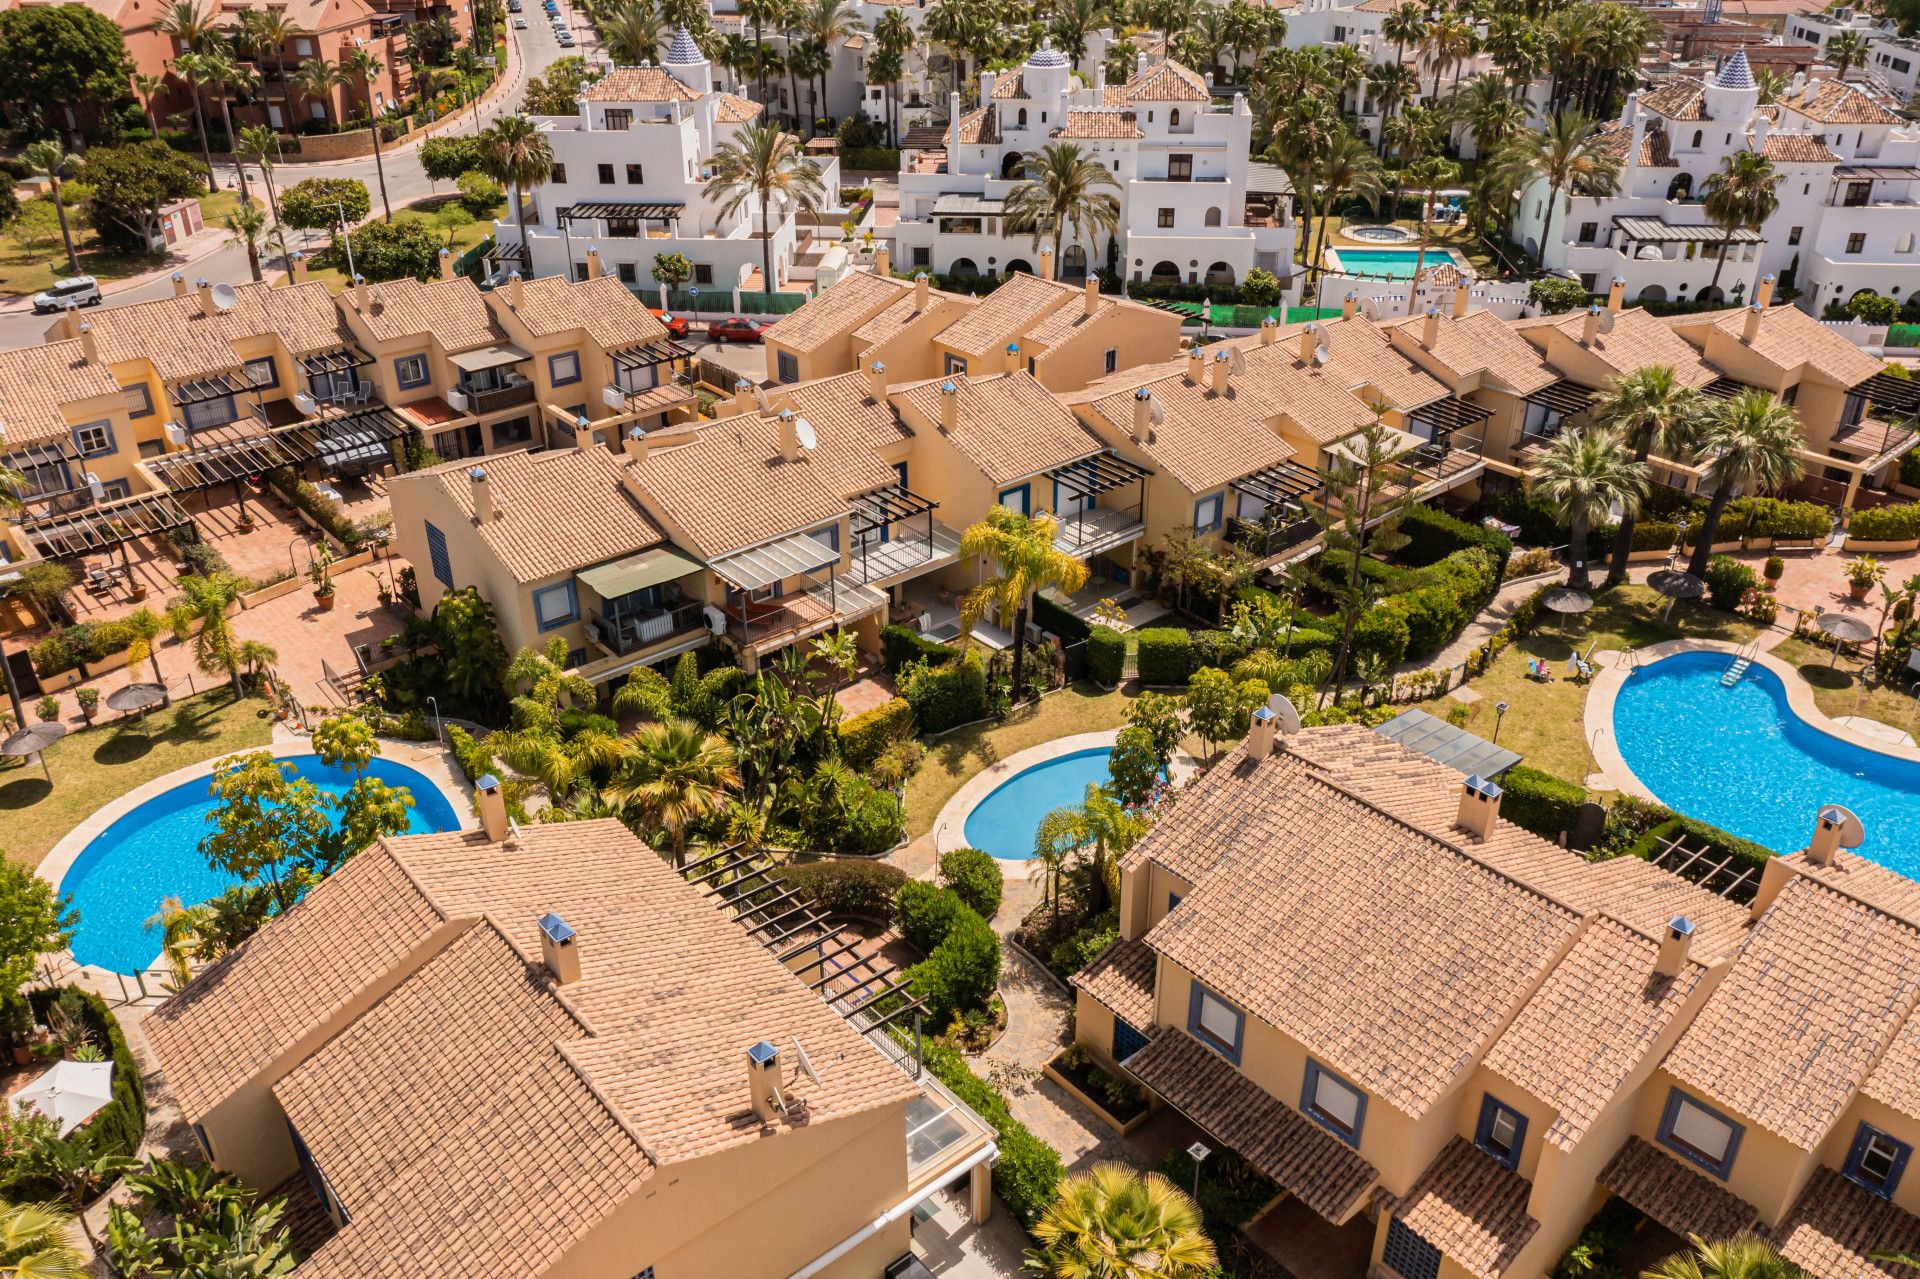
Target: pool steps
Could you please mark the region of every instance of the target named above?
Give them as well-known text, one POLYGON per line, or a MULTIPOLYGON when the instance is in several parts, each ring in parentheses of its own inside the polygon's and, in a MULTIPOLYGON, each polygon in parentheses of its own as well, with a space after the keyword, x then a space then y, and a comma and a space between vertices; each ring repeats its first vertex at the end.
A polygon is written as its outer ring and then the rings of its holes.
POLYGON ((1723 687, 1731 687, 1738 683, 1751 665, 1751 660, 1743 656, 1736 659, 1722 676, 1720 682, 1723 687))

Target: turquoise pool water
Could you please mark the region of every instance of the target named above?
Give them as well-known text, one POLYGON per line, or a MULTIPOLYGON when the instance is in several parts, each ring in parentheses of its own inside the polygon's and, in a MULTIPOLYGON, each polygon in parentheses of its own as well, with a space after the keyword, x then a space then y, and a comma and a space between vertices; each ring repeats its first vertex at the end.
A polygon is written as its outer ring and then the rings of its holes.
POLYGON ((1105 784, 1109 779, 1110 748, 1098 747, 1078 751, 1026 768, 998 786, 970 812, 963 827, 967 844, 1003 860, 1027 860, 1033 857, 1035 835, 1043 816, 1054 808, 1081 803, 1088 784, 1105 784))
MULTIPOLYGON (((1329 253, 1337 255, 1339 271, 1344 274, 1366 278, 1405 280, 1413 277, 1420 254, 1418 248, 1361 248, 1342 245, 1331 249, 1329 253)), ((1424 265, 1430 266, 1457 262, 1449 250, 1428 248, 1424 265)))
POLYGON ((1791 710, 1779 677, 1755 664, 1734 687, 1719 683, 1733 659, 1724 654, 1697 652, 1674 655, 1630 674, 1614 706, 1614 734, 1625 761, 1644 785, 1669 807, 1784 853, 1805 848, 1820 804, 1840 803, 1861 817, 1866 837, 1858 852, 1902 874, 1920 879, 1920 765, 1857 746, 1810 726, 1791 710))
MULTIPOLYGON (((129 975, 146 970, 160 953, 160 936, 145 926, 168 896, 192 905, 218 895, 236 881, 208 867, 197 845, 209 829, 208 816, 214 808, 207 779, 198 779, 163 792, 119 819, 88 844, 62 879, 60 890, 71 895, 79 918, 71 948, 76 961, 129 975)), ((416 803, 410 813, 410 834, 450 830, 459 825, 455 812, 435 784, 414 769, 376 758, 367 772, 391 785, 408 787, 416 803)), ((330 796, 345 792, 354 780, 343 770, 325 765, 316 755, 283 757, 304 777, 330 796)))

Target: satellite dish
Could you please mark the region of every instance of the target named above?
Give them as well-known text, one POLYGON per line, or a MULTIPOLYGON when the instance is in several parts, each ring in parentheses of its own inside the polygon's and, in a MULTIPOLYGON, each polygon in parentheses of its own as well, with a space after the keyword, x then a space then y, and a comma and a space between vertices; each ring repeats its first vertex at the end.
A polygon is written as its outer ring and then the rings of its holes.
POLYGON ((1269 697, 1268 708, 1276 717, 1278 730, 1285 736, 1300 731, 1302 724, 1300 715, 1291 700, 1285 694, 1275 693, 1269 697))
POLYGON ((1859 817, 1846 807, 1835 804, 1822 806, 1819 815, 1821 823, 1840 826, 1839 847, 1847 849, 1857 848, 1864 841, 1864 826, 1859 817))
POLYGON ((761 387, 755 387, 755 395, 758 411, 762 414, 770 413, 770 404, 765 389, 761 387))
POLYGON ((1330 348, 1331 344, 1328 332, 1324 327, 1317 331, 1316 344, 1316 360, 1323 363, 1330 355, 1330 348))
POLYGON ((1229 352, 1229 368, 1232 375, 1239 376, 1246 372, 1246 361, 1244 351, 1236 347, 1229 352))
POLYGON ((1361 301, 1359 308, 1361 314, 1370 321, 1377 321, 1380 317, 1380 308, 1378 300, 1372 296, 1361 301))
POLYGON ((233 285, 223 282, 212 286, 210 293, 212 303, 215 309, 222 312, 230 311, 237 305, 238 299, 237 291, 233 285))
POLYGON ((1163 405, 1156 398, 1152 403, 1149 417, 1152 424, 1156 426, 1164 422, 1165 413, 1163 405))
POLYGON ((804 1048, 796 1036, 790 1036, 796 1053, 797 1063, 802 1071, 816 1087, 824 1087, 804 1048))
POLYGON ((803 417, 795 420, 795 431, 797 440, 802 449, 811 450, 817 448, 817 434, 812 424, 803 417))
POLYGON ((1615 312, 1603 309, 1598 316, 1596 328, 1598 333, 1603 334, 1610 333, 1615 323, 1615 312))

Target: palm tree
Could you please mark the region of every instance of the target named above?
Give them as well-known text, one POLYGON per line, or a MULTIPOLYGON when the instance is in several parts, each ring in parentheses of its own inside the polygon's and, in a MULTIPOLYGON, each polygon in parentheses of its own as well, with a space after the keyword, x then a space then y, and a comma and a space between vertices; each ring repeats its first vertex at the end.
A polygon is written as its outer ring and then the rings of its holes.
POLYGON ((809 43, 823 55, 816 61, 816 74, 819 84, 819 101, 823 111, 826 95, 826 74, 831 68, 831 51, 841 45, 849 37, 867 32, 866 24, 850 0, 808 0, 801 19, 801 25, 809 43))
POLYGON ((608 799, 641 814, 647 823, 669 833, 675 868, 685 865, 686 831, 695 821, 724 809, 728 790, 740 782, 734 751, 723 738, 707 732, 687 719, 643 724, 625 741, 617 773, 607 791, 608 799))
MULTIPOLYGON (((1432 206, 1439 190, 1459 178, 1460 172, 1459 165, 1442 157, 1424 157, 1408 167, 1404 176, 1423 192, 1420 219, 1420 242, 1416 260, 1413 282, 1417 282, 1424 267, 1425 256, 1430 243, 1432 206)), ((1411 315, 1415 290, 1410 283, 1408 308, 1411 315)))
MULTIPOLYGON (((1647 366, 1613 380, 1592 405, 1592 421, 1633 447, 1634 461, 1645 466, 1654 452, 1671 459, 1687 449, 1697 425, 1701 399, 1697 391, 1678 382, 1671 366, 1647 366)), ((1612 553, 1606 582, 1614 586, 1626 580, 1637 508, 1625 511, 1612 553)))
POLYGON ((1102 0, 1059 0, 1052 10, 1050 29, 1052 36, 1076 67, 1086 56, 1086 38, 1089 33, 1099 28, 1106 8, 1102 0))
POLYGON ((212 164, 209 139, 201 93, 202 86, 211 81, 216 64, 209 61, 209 55, 198 52, 189 52, 181 55, 174 61, 174 70, 187 84, 189 88, 204 161, 207 167, 208 193, 217 193, 218 187, 212 164))
POLYGON ((0 514, 10 515, 19 511, 23 504, 22 500, 27 490, 27 482, 24 474, 19 471, 0 463, 0 514))
POLYGON ((65 205, 63 188, 64 180, 84 165, 84 157, 68 152, 57 140, 44 140, 30 144, 23 150, 22 157, 34 172, 46 175, 50 185, 50 194, 56 208, 70 273, 78 274, 79 265, 65 205))
POLYGON ((256 206, 244 203, 223 219, 225 227, 244 245, 253 282, 261 282, 264 278, 261 262, 260 243, 267 226, 267 216, 256 206))
POLYGON ((767 98, 765 25, 777 16, 780 6, 779 0, 739 0, 738 8, 743 20, 752 26, 754 43, 757 49, 756 70, 759 97, 764 102, 767 98))
POLYGON ((1712 1242, 1690 1234, 1691 1251, 1671 1255, 1646 1272, 1643 1279, 1807 1279, 1806 1273, 1778 1253, 1771 1244, 1751 1233, 1712 1242))
POLYGON ((1457 89, 1448 98, 1446 106, 1453 123, 1467 130, 1473 140, 1476 154, 1483 158, 1495 156, 1508 140, 1527 124, 1529 108, 1512 96, 1507 84, 1497 77, 1480 76, 1457 89))
POLYGON ((757 203, 760 217, 763 264, 763 288, 769 293, 778 288, 772 260, 771 209, 776 198, 787 207, 818 211, 825 196, 819 167, 802 153, 799 139, 765 120, 745 126, 715 150, 712 175, 706 187, 706 199, 717 204, 719 217, 730 217, 750 201, 757 203))
POLYGON ((254 156, 259 167, 269 200, 269 206, 280 246, 283 262, 290 262, 290 253, 285 237, 285 228, 279 214, 273 175, 274 167, 273 155, 278 146, 273 130, 263 126, 247 126, 240 131, 239 154, 254 156))
POLYGON ((305 96, 318 100, 322 103, 324 117, 330 126, 338 123, 333 112, 333 90, 346 82, 339 66, 320 57, 312 57, 303 61, 291 78, 305 96))
POLYGON ((511 186, 515 197, 522 251, 532 257, 526 229, 528 188, 543 182, 552 174, 553 158, 548 140, 535 124, 523 115, 504 116, 480 135, 483 146, 481 170, 497 182, 511 186))
POLYGON ((288 16, 284 8, 261 7, 242 10, 239 19, 246 47, 259 59, 271 58, 276 75, 281 83, 283 127, 292 128, 291 90, 286 73, 284 50, 287 44, 298 37, 311 34, 288 16))
POLYGON ((627 0, 597 21, 597 25, 603 45, 610 60, 616 65, 633 66, 652 59, 656 48, 657 30, 652 9, 644 0, 627 0))
MULTIPOLYGON (((229 150, 238 151, 238 138, 234 129, 231 111, 231 96, 233 92, 247 93, 259 85, 259 75, 249 66, 236 62, 226 49, 218 48, 199 55, 199 74, 204 81, 213 85, 219 102, 229 150)), ((251 203, 244 164, 235 163, 242 206, 251 203)))
POLYGON ((1381 33, 1385 38, 1394 41, 1396 49, 1395 65, 1404 63, 1406 47, 1410 44, 1418 45, 1424 40, 1428 20, 1426 8, 1413 0, 1404 0, 1382 20, 1381 33))
POLYGON ((81 1254, 68 1242, 71 1217, 55 1204, 9 1203, 0 1205, 0 1275, 12 1279, 81 1279, 90 1272, 81 1254))
POLYGON ((1316 205, 1314 199, 1322 156, 1331 137, 1344 128, 1336 107, 1324 94, 1314 93, 1290 100, 1281 109, 1268 157, 1283 168, 1301 199, 1307 232, 1302 238, 1302 250, 1309 254, 1305 263, 1310 273, 1315 265, 1310 257, 1316 205))
POLYGON ((165 76, 143 73, 135 73, 131 78, 132 88, 141 101, 152 134, 157 140, 161 134, 153 104, 155 96, 165 85, 165 76))
POLYGON ((1427 24, 1422 42, 1423 56, 1432 69, 1433 79, 1430 98, 1438 102, 1441 76, 1448 71, 1452 71, 1456 85, 1461 70, 1473 54, 1476 38, 1472 24, 1458 13, 1448 13, 1427 24))
POLYGON ((1059 264, 1069 228, 1075 240, 1086 245, 1090 259, 1095 258, 1099 234, 1115 235, 1119 221, 1118 180, 1092 152, 1069 142, 1049 144, 1022 157, 1021 182, 1009 195, 1005 203, 1006 228, 1009 232, 1030 234, 1036 246, 1044 235, 1051 239, 1054 261, 1059 264))
MULTIPOLYGON (((914 44, 916 37, 912 25, 900 9, 891 7, 874 26, 876 53, 869 66, 869 77, 878 79, 886 85, 888 96, 889 140, 897 145, 898 127, 899 86, 906 69, 905 57, 914 44)), ((1077 0, 1085 4, 1091 0, 1077 0)))
POLYGON ((1027 1268, 1048 1279, 1198 1279, 1217 1263, 1215 1247, 1203 1228, 1200 1210, 1195 1201, 1156 1172, 1141 1173, 1119 1162, 1103 1162, 1062 1182, 1056 1199, 1032 1228, 1039 1247, 1027 1251, 1027 1268))
MULTIPOLYGON (((1385 189, 1384 170, 1378 158, 1367 144, 1350 130, 1342 129, 1327 137, 1316 167, 1317 177, 1322 190, 1330 194, 1327 203, 1331 204, 1331 193, 1342 192, 1365 200, 1371 210, 1377 213, 1381 196, 1385 189)), ((1310 252, 1311 270, 1316 271, 1324 255, 1332 218, 1322 217, 1317 247, 1310 252)))
POLYGON ((1556 506, 1569 528, 1569 555, 1572 567, 1568 586, 1583 592, 1591 588, 1587 546, 1589 530, 1604 519, 1614 504, 1635 511, 1646 490, 1646 464, 1634 460, 1617 434, 1593 427, 1565 430, 1551 442, 1531 483, 1534 491, 1556 506))
MULTIPOLYGON (((128 663, 130 667, 143 660, 149 660, 155 683, 166 689, 166 680, 158 663, 157 650, 160 637, 171 628, 168 621, 148 608, 142 607, 108 625, 120 635, 127 638, 128 663)), ((170 704, 170 695, 166 695, 165 704, 170 704)))
POLYGON ((1729 154, 1703 184, 1703 210, 1709 219, 1726 233, 1720 244, 1710 288, 1716 289, 1733 236, 1742 230, 1757 229, 1773 215, 1779 203, 1776 191, 1780 178, 1767 158, 1759 152, 1744 150, 1729 154))
POLYGON ((1714 487, 1688 571, 1696 576, 1704 576, 1719 523, 1736 490, 1756 494, 1774 492, 1798 478, 1803 469, 1797 453, 1801 446, 1798 424, 1791 408, 1764 390, 1750 389, 1731 400, 1718 402, 1705 417, 1698 443, 1706 457, 1705 474, 1714 487))
POLYGON ((341 62, 342 72, 349 77, 359 79, 367 105, 372 145, 385 222, 392 223, 392 214, 385 181, 381 144, 379 113, 375 111, 373 81, 386 69, 373 52, 365 47, 357 47, 344 56, 341 62))
POLYGON ((216 15, 212 10, 202 8, 198 0, 175 0, 154 23, 154 28, 164 34, 171 35, 180 42, 182 53, 201 52, 213 46, 219 38, 215 23, 216 15))
POLYGON ((1069 595, 1083 587, 1089 574, 1085 562, 1057 549, 1054 540, 1059 525, 1051 515, 1023 515, 1002 506, 994 506, 983 520, 968 527, 959 541, 961 559, 984 558, 993 562, 997 573, 970 590, 963 603, 961 633, 969 637, 973 626, 991 606, 997 607, 1003 619, 1011 615, 1013 637, 1012 687, 1015 701, 1024 699, 1023 668, 1026 644, 1023 638, 1034 593, 1049 586, 1069 595))
POLYGON ((243 695, 239 664, 235 658, 235 637, 226 613, 249 586, 248 580, 222 571, 205 576, 189 575, 180 580, 182 594, 168 609, 166 620, 176 639, 185 642, 191 635, 196 666, 208 674, 224 672, 229 676, 236 699, 243 695))
POLYGON ((47 1135, 40 1138, 25 1153, 20 1171, 37 1180, 43 1178, 58 1188, 96 1254, 102 1251, 85 1215, 85 1208, 128 1172, 140 1166, 137 1161, 123 1154, 95 1154, 91 1145, 82 1134, 70 1139, 47 1135))
POLYGON ((1856 30, 1847 29, 1837 32, 1827 40, 1822 56, 1824 60, 1836 66, 1838 79, 1844 80, 1852 67, 1863 64, 1870 50, 1869 40, 1864 34, 1856 30))
POLYGON ((1605 195, 1617 190, 1621 159, 1597 144, 1597 129, 1590 118, 1576 110, 1557 113, 1542 130, 1523 130, 1512 139, 1500 158, 1499 167, 1512 176, 1516 186, 1522 188, 1533 179, 1547 182, 1548 198, 1540 239, 1539 257, 1544 263, 1555 213, 1564 194, 1605 195))
POLYGON ((1410 102, 1419 89, 1417 77, 1411 69, 1399 62, 1379 64, 1368 71, 1368 97, 1379 106, 1382 117, 1381 131, 1377 149, 1384 155, 1389 125, 1398 110, 1410 102))

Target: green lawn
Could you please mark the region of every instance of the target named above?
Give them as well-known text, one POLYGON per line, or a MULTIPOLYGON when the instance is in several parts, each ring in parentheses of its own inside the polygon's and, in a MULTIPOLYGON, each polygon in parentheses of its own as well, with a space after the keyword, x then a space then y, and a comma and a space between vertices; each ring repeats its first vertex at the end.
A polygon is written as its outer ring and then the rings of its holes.
POLYGON ((1593 610, 1568 622, 1550 619, 1534 634, 1509 647, 1484 674, 1466 685, 1480 697, 1469 704, 1445 695, 1419 705, 1440 718, 1465 705, 1467 729, 1492 738, 1499 720, 1499 743, 1522 754, 1527 764, 1579 784, 1596 769, 1583 724, 1588 687, 1565 678, 1565 663, 1574 644, 1581 651, 1627 650, 1681 637, 1744 643, 1758 633, 1758 627, 1694 602, 1676 604, 1670 623, 1660 618, 1667 601, 1644 586, 1630 585, 1597 594, 1593 610), (1526 664, 1529 658, 1545 659, 1553 668, 1553 681, 1544 685, 1527 677, 1526 664), (1503 718, 1495 709, 1503 701, 1509 706, 1503 718))
POLYGON ((1082 682, 1044 698, 1036 707, 1024 708, 999 725, 981 725, 956 731, 933 744, 921 769, 906 783, 907 837, 912 840, 928 833, 940 811, 964 783, 993 764, 1024 749, 1065 736, 1123 727, 1126 709, 1138 693, 1131 691, 1106 692, 1090 682, 1082 682))
MULTIPOLYGON (((465 220, 451 231, 450 247, 457 256, 488 238, 492 232, 492 220, 496 217, 505 217, 505 201, 484 216, 477 218, 468 213, 465 220)), ((418 222, 435 228, 445 243, 449 232, 436 226, 435 216, 438 210, 447 206, 464 210, 456 195, 434 196, 394 212, 395 223, 418 222)), ((331 291, 337 294, 347 288, 348 280, 344 267, 310 270, 308 279, 324 282, 331 291)), ((373 193, 377 217, 378 193, 376 189, 373 193)))
MULTIPOLYGON (((1842 656, 1835 663, 1833 651, 1790 637, 1770 650, 1774 656, 1795 667, 1812 688, 1816 706, 1829 717, 1860 716, 1886 723, 1920 738, 1920 701, 1906 694, 1901 686, 1891 687, 1863 679, 1870 671, 1870 663, 1842 656)), ((1871 645, 1865 645, 1865 652, 1871 655, 1871 645)))
POLYGON ((33 866, 68 832, 108 802, 163 774, 222 754, 267 746, 271 738, 272 714, 269 702, 251 697, 236 705, 223 689, 180 701, 147 717, 151 742, 134 721, 122 727, 117 713, 103 711, 104 724, 70 734, 45 753, 54 780, 50 787, 37 761, 0 760, 0 831, 4 831, 4 852, 10 859, 33 866))
MULTIPOLYGON (((44 198, 23 202, 21 215, 0 234, 0 295, 26 296, 44 289, 69 273, 52 202, 44 198)), ((83 211, 69 203, 68 216, 73 230, 81 271, 106 282, 157 269, 165 263, 165 256, 103 250, 83 211)), ((203 223, 209 229, 222 227, 225 218, 239 206, 238 194, 224 191, 200 198, 203 223)))

